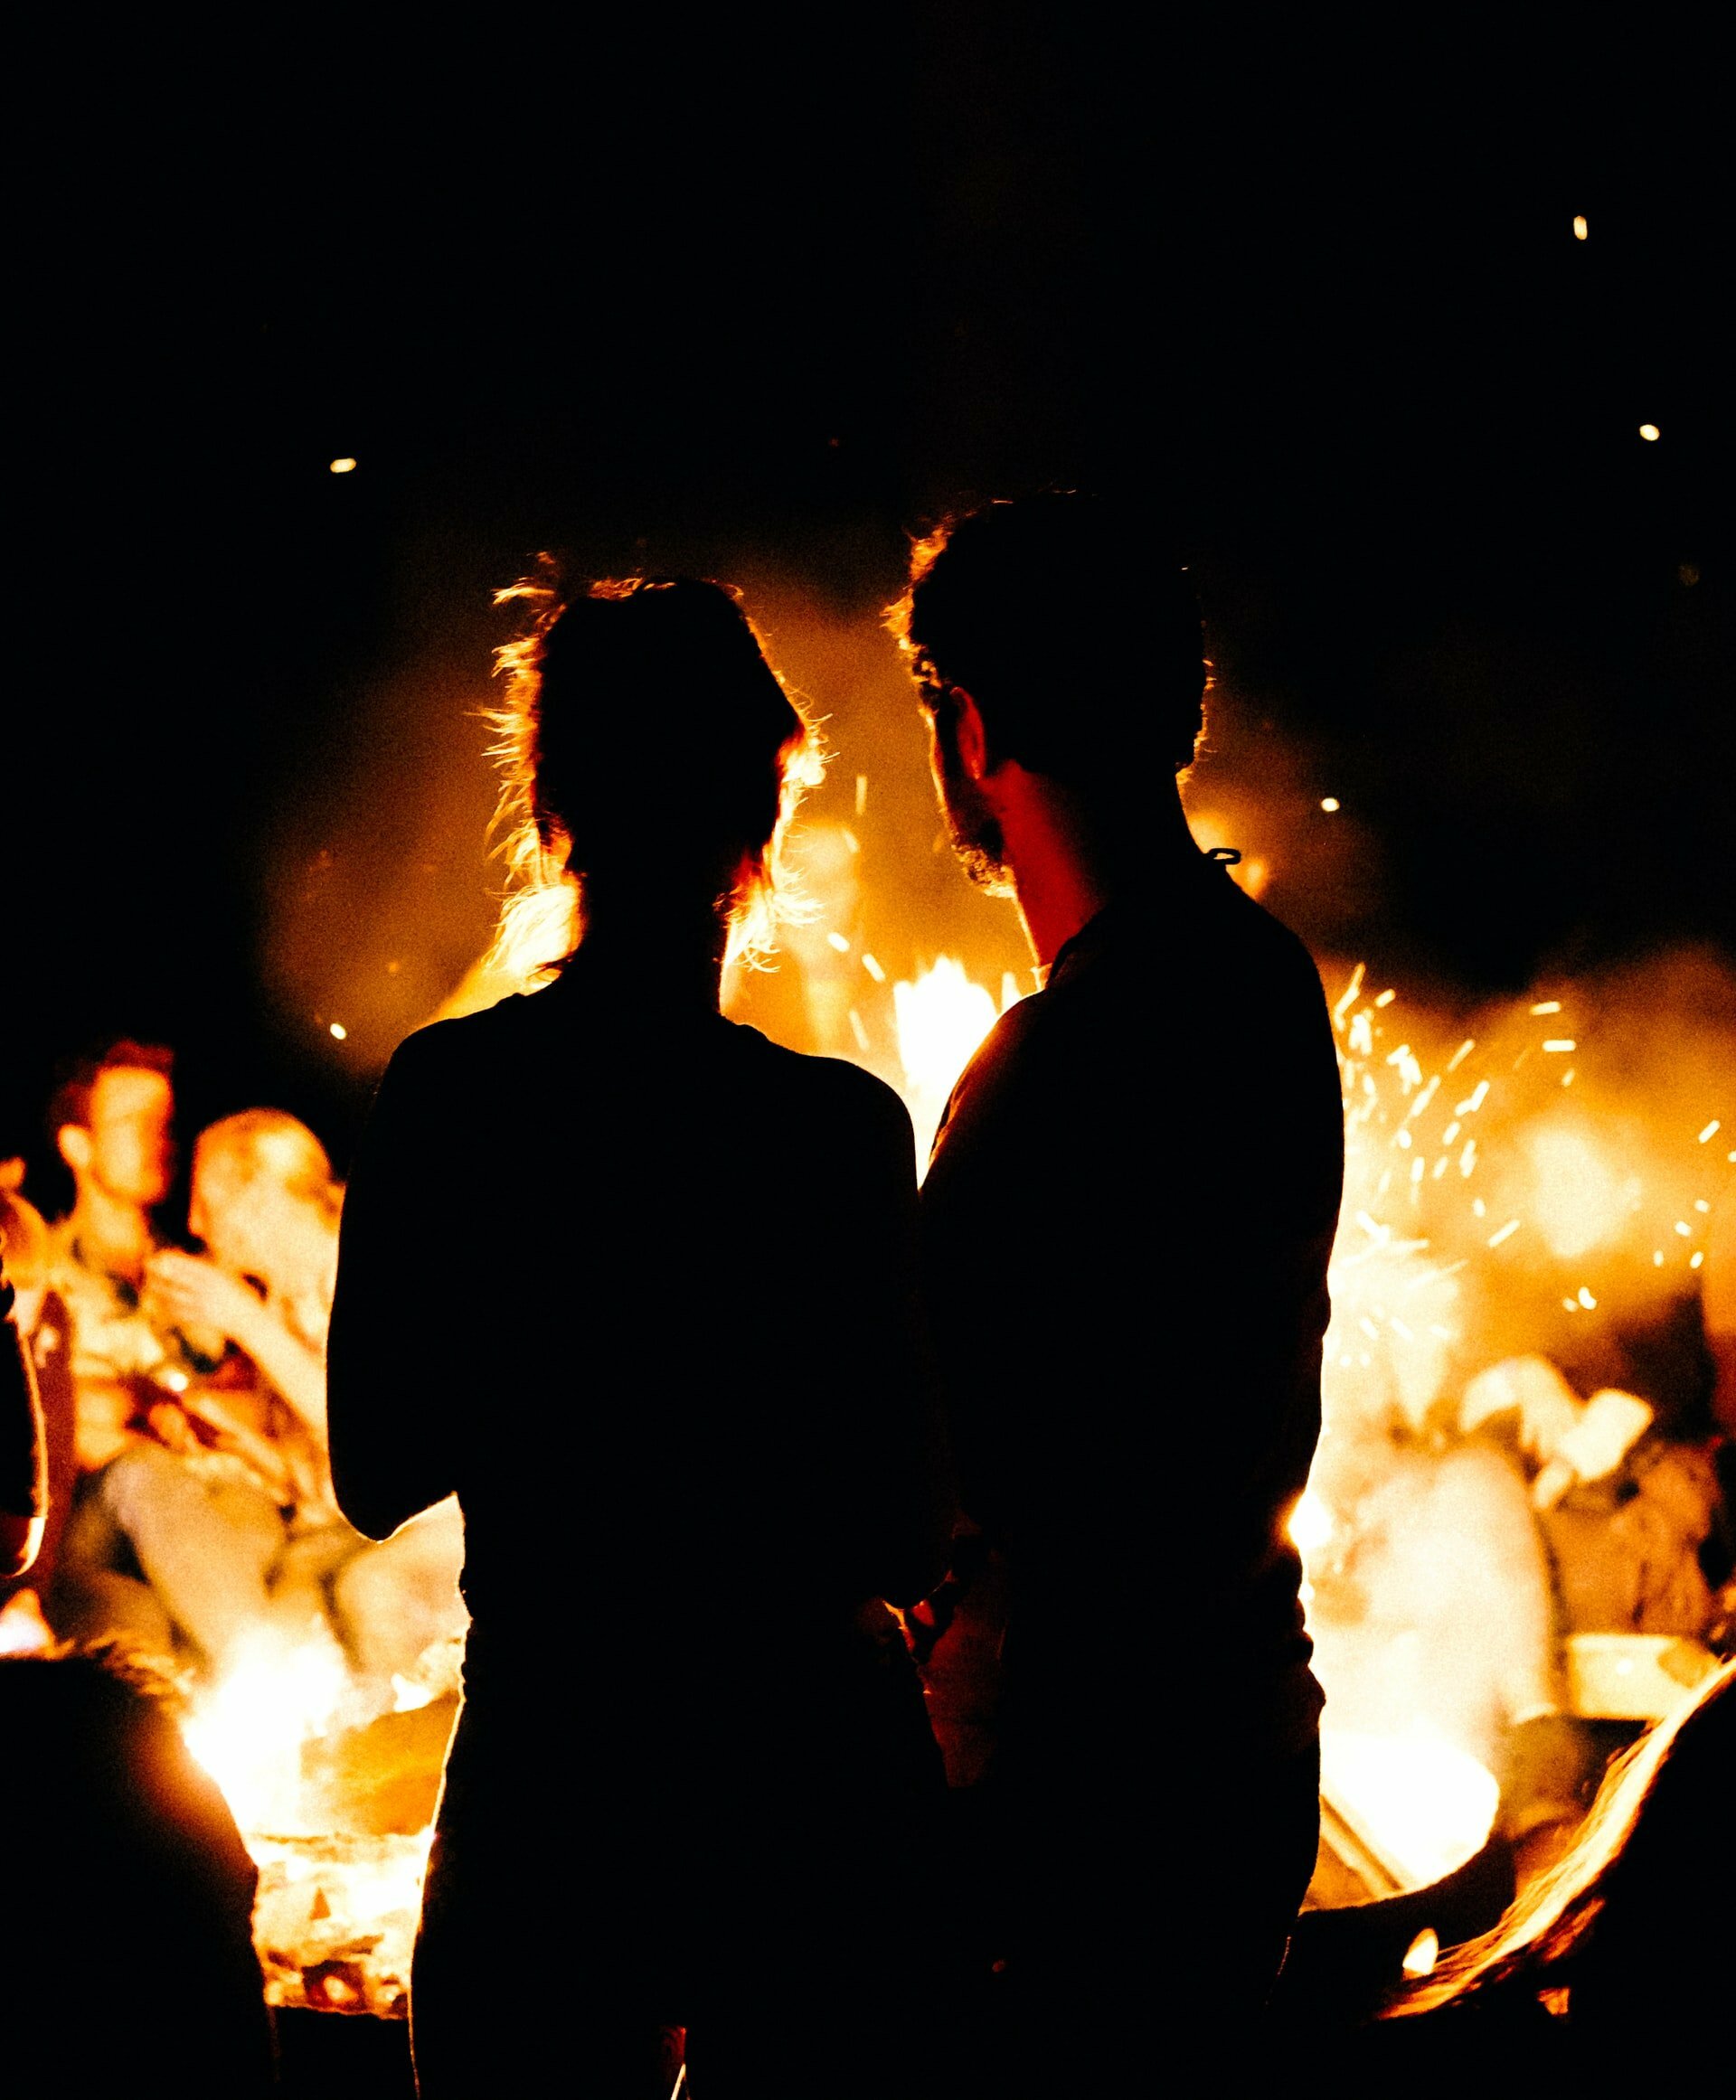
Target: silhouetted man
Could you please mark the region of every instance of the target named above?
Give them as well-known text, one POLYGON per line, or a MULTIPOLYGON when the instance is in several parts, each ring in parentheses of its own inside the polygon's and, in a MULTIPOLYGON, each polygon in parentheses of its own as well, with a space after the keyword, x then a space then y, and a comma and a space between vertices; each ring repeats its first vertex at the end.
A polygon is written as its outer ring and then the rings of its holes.
POLYGON ((1298 1600, 1299 1562, 1283 1530, 1318 1436, 1320 1352, 1342 1165, 1341 1110, 1331 1030, 1310 958, 1190 837, 1177 789, 1203 724, 1201 619, 1187 582, 1119 515, 1094 499, 1053 494, 973 514, 920 549, 901 626, 931 730, 933 771, 956 848, 976 880, 1015 899, 1046 988, 1005 1014, 958 1083, 938 1136, 923 1199, 929 1304, 949 1389, 964 1505, 1007 1556, 1012 1590, 999 1743, 988 1777, 999 1912, 995 1928, 1016 2045, 1014 2089, 1098 2092, 1168 2048, 1244 2040, 1277 1969, 1317 1846, 1317 1692, 1298 1600))

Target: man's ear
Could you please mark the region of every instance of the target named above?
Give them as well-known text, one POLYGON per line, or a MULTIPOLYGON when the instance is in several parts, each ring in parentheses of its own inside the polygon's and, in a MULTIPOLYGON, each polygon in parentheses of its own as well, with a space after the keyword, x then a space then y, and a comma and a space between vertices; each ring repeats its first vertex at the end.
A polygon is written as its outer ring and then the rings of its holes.
POLYGON ((90 1132, 81 1125, 71 1124, 60 1126, 56 1132, 57 1147, 63 1160, 75 1175, 88 1171, 93 1156, 93 1142, 90 1132))
POLYGON ((971 781, 980 783, 992 768, 986 730, 977 704, 967 690, 955 685, 951 690, 954 702, 958 747, 962 763, 971 781))

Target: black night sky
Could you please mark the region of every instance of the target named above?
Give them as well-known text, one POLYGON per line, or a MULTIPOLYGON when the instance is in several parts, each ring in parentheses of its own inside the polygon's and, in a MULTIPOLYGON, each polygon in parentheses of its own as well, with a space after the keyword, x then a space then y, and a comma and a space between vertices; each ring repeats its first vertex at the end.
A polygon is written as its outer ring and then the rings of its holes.
MULTIPOLYGON (((1363 881, 1297 901, 1310 937, 1478 992, 1693 938, 1736 951, 1722 359, 1712 314, 1727 271, 1728 221, 1694 101, 1641 66, 1450 96, 1422 56, 1272 55, 1256 76, 1102 49, 1040 6, 888 11, 871 51, 769 50, 676 28, 659 57, 473 40, 386 59, 288 42, 229 52, 108 49, 59 111, 32 182, 13 417, 17 583, 5 766, 8 976, 0 1148, 43 1158, 37 1117, 56 1059, 119 1031, 177 1045, 190 1122, 263 1098, 304 1113, 344 1157, 378 1058, 340 1059, 262 965, 311 838, 426 853, 431 779, 458 764, 467 829, 426 862, 439 896, 420 969, 438 999, 482 935, 473 706, 487 693, 488 592, 551 546, 586 569, 780 575, 834 618, 864 623, 896 592, 907 534, 958 500, 1057 483, 1135 489, 1199 580, 1219 673, 1244 719, 1269 724, 1379 849, 1363 881)), ((861 770, 839 706, 839 773, 861 770)))

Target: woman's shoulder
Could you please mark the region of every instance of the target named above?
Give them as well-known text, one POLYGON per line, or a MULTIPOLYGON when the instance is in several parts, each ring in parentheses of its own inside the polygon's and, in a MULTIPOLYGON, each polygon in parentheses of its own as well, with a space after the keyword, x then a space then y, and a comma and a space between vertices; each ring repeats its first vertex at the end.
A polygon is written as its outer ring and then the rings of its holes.
POLYGON ((741 1055, 758 1063, 769 1083, 835 1124, 838 1118, 849 1118, 873 1131, 896 1133, 907 1145, 914 1143, 908 1111, 894 1089, 872 1073, 844 1059, 792 1050, 778 1044, 747 1023, 731 1023, 731 1039, 741 1055))
POLYGON ((462 1015, 433 1021, 401 1039, 387 1066, 388 1079, 454 1073, 468 1067, 491 1062, 499 1053, 502 1045, 523 1028, 531 1000, 516 993, 501 1000, 496 1005, 462 1015))

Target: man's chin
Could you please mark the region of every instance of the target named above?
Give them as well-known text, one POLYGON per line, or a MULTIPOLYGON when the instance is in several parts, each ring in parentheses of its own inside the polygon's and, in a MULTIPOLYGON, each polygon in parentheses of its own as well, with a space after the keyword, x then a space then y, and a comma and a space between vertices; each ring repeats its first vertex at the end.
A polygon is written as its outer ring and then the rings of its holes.
POLYGON ((989 896, 1010 899, 1016 898, 1016 888, 1012 871, 982 846, 961 843, 954 840, 954 851, 969 881, 989 896))

